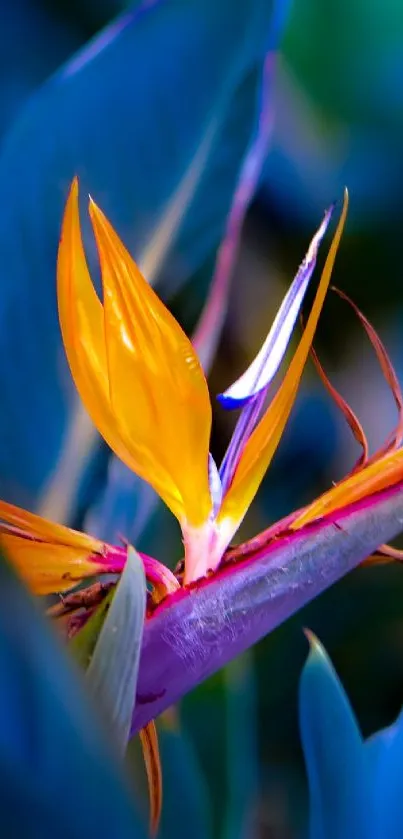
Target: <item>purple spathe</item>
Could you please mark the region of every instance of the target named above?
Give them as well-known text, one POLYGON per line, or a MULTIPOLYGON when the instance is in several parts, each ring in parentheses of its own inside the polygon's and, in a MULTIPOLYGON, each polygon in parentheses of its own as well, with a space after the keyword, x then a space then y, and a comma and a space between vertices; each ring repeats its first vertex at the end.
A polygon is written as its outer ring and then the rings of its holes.
POLYGON ((132 733, 136 732, 201 682, 260 639, 357 565, 381 544, 392 539, 403 530, 403 483, 348 507, 300 530, 283 536, 233 564, 227 565, 210 577, 167 597, 151 618, 146 621, 137 690, 137 700, 133 718, 132 733))

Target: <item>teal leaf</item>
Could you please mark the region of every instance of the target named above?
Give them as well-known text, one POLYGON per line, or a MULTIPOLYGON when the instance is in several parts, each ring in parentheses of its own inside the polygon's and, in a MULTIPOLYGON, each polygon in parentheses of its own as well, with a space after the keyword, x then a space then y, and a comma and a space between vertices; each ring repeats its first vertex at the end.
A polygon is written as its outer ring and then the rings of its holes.
POLYGON ((212 835, 212 815, 206 779, 203 774, 191 739, 176 721, 172 723, 162 717, 157 725, 163 780, 163 802, 160 833, 162 839, 168 839, 173 836, 177 839, 188 839, 190 826, 192 839, 209 839, 212 835), (180 791, 180 802, 178 811, 178 791, 180 791))
POLYGON ((103 711, 110 728, 112 737, 120 752, 124 753, 128 741, 135 700, 146 605, 146 583, 143 562, 134 549, 129 547, 125 567, 118 583, 107 615, 102 626, 87 672, 87 680, 95 700, 103 711))
MULTIPOLYGON (((186 281, 219 245, 239 170, 258 117, 257 103, 265 54, 277 45, 289 0, 224 0, 219 5, 211 0, 161 0, 155 3, 138 3, 53 76, 31 99, 6 137, 0 155, 0 180, 4 210, 0 217, 0 254, 4 279, 0 315, 0 381, 3 409, 0 424, 0 495, 29 507, 41 499, 43 512, 64 519, 72 510, 74 491, 88 452, 95 442, 87 421, 76 409, 76 402, 64 359, 56 313, 55 286, 56 253, 63 207, 73 174, 80 176, 82 197, 91 192, 143 268, 150 282, 163 275, 168 286, 186 281), (52 484, 46 484, 56 464, 60 465, 52 484)), ((87 226, 85 237, 91 269, 96 273, 95 247, 87 226)))
POLYGON ((366 745, 367 758, 371 775, 371 797, 374 802, 371 839, 384 839, 399 839, 403 834, 403 810, 402 806, 403 786, 403 716, 402 712, 395 723, 370 739, 366 745))
POLYGON ((226 741, 227 745, 227 782, 228 796, 223 834, 223 839, 244 839, 253 834, 253 816, 259 799, 259 762, 257 720, 258 718, 257 697, 254 674, 253 661, 250 653, 246 652, 227 667, 224 674, 226 691, 227 721, 226 741))
POLYGON ((3 557, 0 563, 0 713, 1 717, 0 736, 0 809, 2 826, 7 836, 41 839, 83 839, 89 836, 107 839, 115 835, 119 825, 119 839, 143 839, 145 832, 140 823, 128 790, 128 784, 101 727, 101 721, 85 690, 81 674, 73 667, 59 641, 3 557))
POLYGON ((1 71, 2 81, 0 93, 0 136, 5 131, 33 90, 47 78, 72 52, 80 47, 83 37, 79 28, 68 24, 66 20, 61 20, 57 10, 44 8, 44 3, 28 0, 15 0, 11 7, 1 3, 0 10, 1 20, 0 37, 1 71))
POLYGON ((121 461, 112 455, 109 459, 105 484, 98 485, 99 490, 84 521, 84 529, 99 538, 113 544, 117 543, 123 537, 132 543, 138 544, 160 501, 159 497, 151 486, 135 474, 121 461))
POLYGON ((363 741, 347 697, 327 655, 317 639, 313 637, 311 641, 311 650, 300 679, 299 709, 301 736, 308 776, 310 800, 310 839, 341 839, 348 836, 364 839, 368 836, 366 767, 363 741))

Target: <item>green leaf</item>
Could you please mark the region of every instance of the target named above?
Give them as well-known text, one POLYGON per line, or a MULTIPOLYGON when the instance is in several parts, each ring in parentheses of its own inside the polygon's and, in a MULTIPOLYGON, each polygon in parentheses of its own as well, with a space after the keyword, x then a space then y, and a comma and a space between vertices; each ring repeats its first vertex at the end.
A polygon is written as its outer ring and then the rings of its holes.
POLYGON ((78 663, 85 671, 88 667, 92 656, 99 636, 115 593, 114 587, 108 593, 81 629, 71 640, 69 644, 69 648, 78 663))
POLYGON ((246 839, 253 831, 253 815, 259 795, 259 778, 257 712, 257 698, 252 656, 248 651, 228 665, 225 671, 227 734, 226 741, 228 799, 223 834, 223 839, 246 839))
POLYGON ((163 777, 163 805, 161 823, 161 837, 174 837, 178 839, 188 839, 190 824, 192 839, 211 839, 213 834, 211 806, 208 786, 191 739, 180 725, 171 722, 162 715, 158 722, 158 735, 163 777), (178 790, 180 790, 180 818, 178 814, 178 790))
POLYGON ((125 752, 130 732, 131 722, 135 701, 137 680, 145 616, 146 598, 146 583, 143 562, 133 547, 129 547, 125 567, 115 591, 107 616, 102 626, 87 672, 87 679, 93 694, 107 716, 114 740, 121 752, 125 752))

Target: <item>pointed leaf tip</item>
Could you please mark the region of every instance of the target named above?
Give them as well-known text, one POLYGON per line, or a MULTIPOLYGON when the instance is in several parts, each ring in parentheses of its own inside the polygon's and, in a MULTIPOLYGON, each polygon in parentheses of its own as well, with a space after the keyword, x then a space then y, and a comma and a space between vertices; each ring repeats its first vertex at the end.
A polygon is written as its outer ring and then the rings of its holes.
POLYGON ((308 777, 310 798, 310 836, 314 839, 325 836, 329 839, 339 839, 343 836, 367 837, 367 808, 366 766, 364 744, 352 708, 330 660, 324 648, 314 634, 305 629, 311 649, 301 675, 299 697, 299 711, 301 736, 308 777))
POLYGON ((315 633, 308 628, 304 628, 303 631, 306 637, 309 644, 309 651, 308 660, 311 656, 318 655, 322 655, 327 659, 327 655, 321 643, 315 633))
POLYGON ((87 673, 88 680, 93 694, 103 710, 110 727, 113 739, 120 752, 124 752, 128 742, 134 706, 146 607, 146 581, 143 563, 136 551, 130 546, 127 553, 127 560, 112 601, 111 606, 100 633, 87 673))

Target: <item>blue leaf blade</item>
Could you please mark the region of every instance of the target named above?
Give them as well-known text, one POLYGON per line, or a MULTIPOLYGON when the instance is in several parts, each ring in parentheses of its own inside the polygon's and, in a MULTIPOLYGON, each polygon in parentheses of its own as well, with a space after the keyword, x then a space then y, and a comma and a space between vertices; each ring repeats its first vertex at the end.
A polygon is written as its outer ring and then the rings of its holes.
POLYGON ((224 828, 222 833, 223 839, 244 839, 253 834, 253 816, 259 800, 259 755, 257 722, 258 716, 256 687, 252 656, 247 652, 227 667, 224 673, 226 693, 227 717, 227 777, 228 799, 226 808, 224 828))
MULTIPOLYGON (((287 2, 268 3, 258 0, 251 4, 226 0, 218 6, 206 0, 160 2, 145 8, 136 8, 119 19, 83 52, 46 83, 28 103, 5 139, 0 156, 0 181, 5 209, 0 218, 0 251, 4 279, 0 318, 0 381, 3 403, 0 431, 0 492, 10 500, 31 506, 37 503, 56 464, 71 423, 75 402, 63 354, 56 314, 55 271, 58 238, 65 197, 74 173, 80 175, 82 195, 91 192, 152 280, 169 258, 168 276, 175 273, 176 282, 187 279, 218 243, 234 189, 238 169, 254 124, 259 65, 263 60, 271 32, 272 10, 285 10, 287 2), (181 229, 182 215, 188 209, 189 216, 181 229)), ((87 227, 85 236, 90 264, 96 270, 94 244, 87 227)))
POLYGON ((378 839, 385 837, 389 839, 398 839, 402 836, 403 828, 403 814, 402 803, 403 785, 402 781, 403 773, 403 713, 398 718, 394 724, 373 736, 366 744, 366 753, 372 785, 371 794, 374 804, 374 814, 371 838, 378 839))
POLYGON ((299 711, 301 735, 309 783, 310 801, 310 839, 342 839, 347 836, 363 839, 368 836, 366 766, 363 741, 350 704, 338 678, 323 648, 316 639, 311 642, 311 651, 301 675, 299 695, 299 711))
POLYGON ((174 836, 178 839, 188 839, 190 824, 193 839, 209 839, 212 835, 212 816, 206 779, 203 774, 193 745, 186 732, 181 729, 177 721, 162 717, 157 725, 163 780, 163 804, 159 836, 164 839, 174 836), (180 790, 180 815, 178 811, 178 790, 180 790))
POLYGON ((2 826, 10 836, 29 836, 35 839, 51 839, 55 834, 62 839, 82 839, 90 835, 108 839, 115 834, 118 823, 120 837, 145 839, 145 832, 136 812, 122 768, 118 764, 87 694, 80 675, 73 667, 61 645, 6 562, 2 557, 0 567, 0 675, 2 688, 0 694, 0 771, 1 775, 0 806, 2 826))

